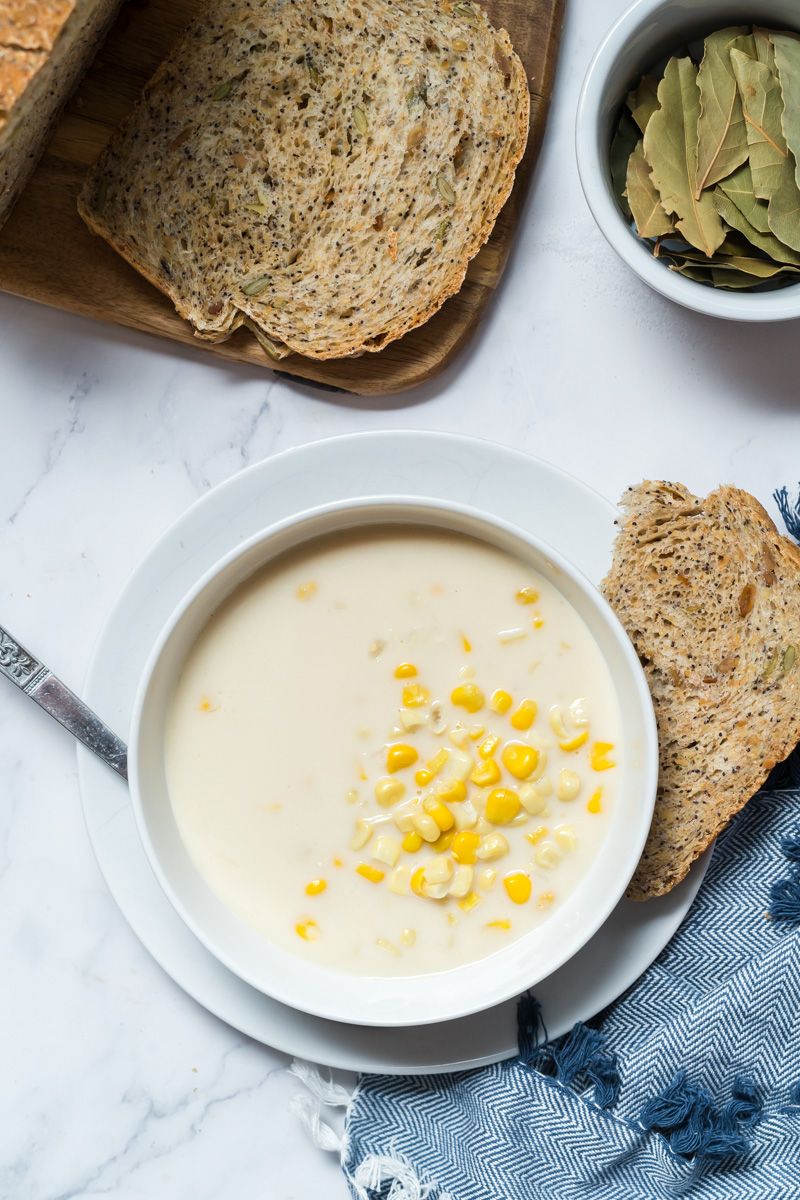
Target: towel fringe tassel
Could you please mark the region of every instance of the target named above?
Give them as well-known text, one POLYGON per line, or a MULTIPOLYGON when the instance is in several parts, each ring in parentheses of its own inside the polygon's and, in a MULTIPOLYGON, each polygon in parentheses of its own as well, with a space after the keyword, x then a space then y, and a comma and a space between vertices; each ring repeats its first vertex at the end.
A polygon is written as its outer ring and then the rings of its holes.
POLYGON ((644 1130, 662 1133, 674 1154, 697 1162, 718 1160, 749 1151, 749 1142, 741 1128, 755 1124, 763 1107, 755 1082, 749 1076, 739 1076, 734 1081, 731 1098, 719 1111, 706 1089, 690 1083, 686 1071, 679 1071, 662 1092, 647 1103, 641 1112, 639 1120, 644 1130))
MULTIPOLYGON (((369 1155, 364 1158, 349 1178, 358 1200, 374 1200, 378 1195, 383 1200, 426 1200, 438 1186, 434 1183, 421 1181, 412 1167, 403 1156, 396 1154, 384 1155, 369 1155)), ((440 1192, 436 1200, 454 1200, 449 1193, 440 1192)))

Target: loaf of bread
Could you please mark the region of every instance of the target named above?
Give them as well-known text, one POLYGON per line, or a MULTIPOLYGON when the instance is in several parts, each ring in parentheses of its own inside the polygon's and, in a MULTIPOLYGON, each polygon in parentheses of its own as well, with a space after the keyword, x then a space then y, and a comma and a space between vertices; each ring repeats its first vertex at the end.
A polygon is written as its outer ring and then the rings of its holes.
POLYGON ((683 879, 692 864, 764 782, 771 768, 790 754, 800 740, 800 548, 779 533, 761 505, 745 491, 722 486, 702 500, 677 483, 646 482, 627 491, 621 501, 623 516, 611 568, 602 589, 631 637, 644 668, 652 694, 659 732, 660 775, 654 816, 646 847, 628 893, 635 901, 666 893, 683 879))
POLYGON ((0 226, 4 221, 38 160, 55 120, 116 11, 120 0, 0 0, 0 226))
POLYGON ((169 297, 201 338, 220 341, 245 322, 276 357, 291 351, 323 359, 378 350, 430 317, 461 286, 469 260, 486 240, 510 191, 528 134, 529 98, 525 73, 505 31, 493 29, 479 3, 466 0, 218 0, 204 6, 184 38, 156 72, 135 111, 90 172, 78 205, 84 220, 169 297))

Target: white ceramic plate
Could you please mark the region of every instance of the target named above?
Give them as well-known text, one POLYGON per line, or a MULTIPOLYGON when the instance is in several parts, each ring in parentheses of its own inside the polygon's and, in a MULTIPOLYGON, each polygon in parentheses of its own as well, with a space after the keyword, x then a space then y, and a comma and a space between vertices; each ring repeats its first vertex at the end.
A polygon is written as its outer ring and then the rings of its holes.
MULTIPOLYGON (((207 569, 235 546, 268 525, 305 508, 366 495, 416 494, 477 507, 522 527, 552 544, 591 579, 600 580, 610 560, 615 508, 589 489, 551 465, 485 442, 444 434, 389 432, 337 438, 290 451, 249 468, 200 500, 159 540, 130 579, 99 640, 84 689, 87 701, 122 735, 127 735, 138 681, 156 638, 174 608, 207 569)), ((208 952, 181 921, 155 879, 140 842, 126 785, 84 749, 78 748, 79 772, 87 827, 102 872, 127 921, 163 969, 200 1004, 245 1034, 290 1054, 350 1070, 395 1073, 425 1073, 474 1067, 512 1056, 516 1051, 515 1000, 470 1017, 426 1027, 393 1029, 338 1024, 292 1010, 242 982, 208 952)), ((566 965, 536 987, 551 1037, 598 1012, 634 982, 667 943, 690 906, 706 868, 701 862, 684 884, 665 898, 637 906, 623 899, 596 937, 566 965)))

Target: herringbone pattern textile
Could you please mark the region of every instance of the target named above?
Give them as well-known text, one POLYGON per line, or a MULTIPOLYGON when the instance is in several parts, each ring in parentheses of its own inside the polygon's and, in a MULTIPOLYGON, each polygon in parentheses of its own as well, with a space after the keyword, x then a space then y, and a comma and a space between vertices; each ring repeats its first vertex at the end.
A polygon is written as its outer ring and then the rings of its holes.
POLYGON ((447 1194, 455 1200, 715 1200, 800 1200, 800 1106, 790 1104, 790 1088, 800 1080, 800 931, 768 919, 770 883, 790 873, 779 840, 800 828, 800 755, 774 772, 768 789, 759 794, 720 839, 707 876, 689 916, 669 946, 629 992, 603 1014, 598 1024, 608 1049, 617 1053, 622 1083, 618 1103, 608 1112, 594 1105, 592 1088, 580 1094, 516 1060, 474 1072, 435 1078, 365 1077, 350 1108, 344 1166, 349 1177, 367 1156, 393 1154, 406 1159, 421 1180, 431 1182, 431 1200, 447 1194), (637 1120, 645 1104, 665 1088, 681 1068, 721 1106, 729 1099, 735 1076, 751 1075, 765 1104, 759 1118, 743 1132, 750 1143, 747 1152, 713 1162, 676 1156, 660 1133, 644 1131, 637 1120))

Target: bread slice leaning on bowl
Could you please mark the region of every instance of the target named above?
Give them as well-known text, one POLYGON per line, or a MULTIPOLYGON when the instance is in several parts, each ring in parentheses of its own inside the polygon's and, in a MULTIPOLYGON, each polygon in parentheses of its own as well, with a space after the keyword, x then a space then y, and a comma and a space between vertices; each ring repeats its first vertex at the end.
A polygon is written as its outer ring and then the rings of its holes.
POLYGON ((375 351, 427 320, 462 284, 469 261, 488 237, 509 192, 528 137, 529 97, 524 70, 504 30, 494 30, 478 3, 443 0, 219 0, 208 3, 147 86, 135 110, 90 171, 78 202, 82 219, 168 296, 200 337, 218 342, 246 323, 276 357, 292 351, 321 359, 375 351))
POLYGON ((648 840, 628 893, 636 901, 667 893, 683 879, 692 864, 766 780, 769 771, 800 743, 800 548, 779 533, 762 506, 746 491, 722 486, 701 500, 679 484, 649 481, 628 490, 621 500, 623 516, 610 571, 602 589, 631 637, 644 668, 652 694, 659 732, 660 772, 655 811, 648 840))

